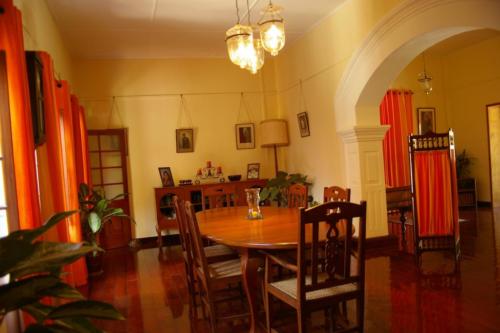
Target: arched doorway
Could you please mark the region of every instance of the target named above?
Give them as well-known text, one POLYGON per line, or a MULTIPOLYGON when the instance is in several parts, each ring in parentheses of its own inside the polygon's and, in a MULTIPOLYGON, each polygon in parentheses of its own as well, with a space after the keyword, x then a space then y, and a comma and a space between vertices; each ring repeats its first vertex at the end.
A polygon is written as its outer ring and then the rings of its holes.
POLYGON ((337 121, 337 130, 344 140, 345 159, 348 185, 352 188, 354 200, 364 199, 368 201, 368 218, 370 222, 367 232, 369 237, 374 237, 387 235, 384 170, 383 162, 382 143, 387 127, 379 125, 379 104, 388 86, 412 59, 431 46, 452 36, 468 31, 486 28, 500 30, 500 1, 490 0, 406 0, 388 14, 372 31, 352 58, 343 76, 336 94, 335 103, 335 113, 337 121))

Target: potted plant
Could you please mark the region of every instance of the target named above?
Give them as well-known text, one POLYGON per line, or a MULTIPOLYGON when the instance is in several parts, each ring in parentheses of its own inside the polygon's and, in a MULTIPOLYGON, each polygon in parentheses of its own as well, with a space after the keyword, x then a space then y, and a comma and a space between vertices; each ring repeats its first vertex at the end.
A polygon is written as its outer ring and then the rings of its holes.
POLYGON ((77 289, 65 283, 61 278, 64 266, 77 260, 88 253, 102 250, 96 246, 85 243, 65 243, 42 241, 38 240, 45 232, 75 212, 65 212, 54 215, 42 226, 35 229, 14 231, 4 238, 0 238, 0 278, 9 277, 7 283, 0 286, 0 326, 7 313, 14 311, 21 310, 29 314, 35 321, 31 323, 27 323, 25 332, 69 332, 94 333, 103 331, 97 328, 90 319, 101 319, 120 320, 125 319, 112 305, 98 301, 86 300, 77 289), (52 299, 48 304, 47 298, 52 299))
POLYGON ((474 158, 469 155, 466 151, 465 148, 461 153, 456 156, 456 165, 458 184, 459 187, 466 186, 467 182, 466 180, 470 177, 471 172, 471 168, 474 162, 474 158))
MULTIPOLYGON (((82 232, 86 241, 95 246, 99 245, 99 235, 106 223, 110 222, 112 218, 118 217, 130 219, 129 215, 125 214, 122 208, 112 207, 112 202, 125 196, 125 194, 120 194, 109 200, 103 195, 97 191, 91 190, 87 184, 81 183, 79 190, 79 201, 82 232)), ((102 252, 98 251, 94 251, 86 256, 90 276, 102 274, 102 252)))
POLYGON ((277 202, 278 206, 287 207, 287 197, 286 192, 289 186, 293 184, 302 184, 307 186, 312 184, 307 181, 307 176, 299 173, 289 174, 283 171, 279 171, 276 177, 269 180, 266 185, 262 190, 260 196, 262 201, 268 200, 277 202))

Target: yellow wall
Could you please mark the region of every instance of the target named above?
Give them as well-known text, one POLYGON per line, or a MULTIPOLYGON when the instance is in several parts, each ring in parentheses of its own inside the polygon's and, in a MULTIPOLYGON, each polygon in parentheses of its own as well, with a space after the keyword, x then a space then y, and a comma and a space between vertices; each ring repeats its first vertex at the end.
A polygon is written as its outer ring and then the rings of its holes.
MULTIPOLYGON (((266 115, 264 104, 268 105, 269 113, 273 115, 275 106, 272 79, 261 77, 269 74, 265 71, 255 76, 235 66, 227 59, 177 59, 155 60, 94 60, 75 62, 75 74, 78 79, 77 90, 86 109, 89 129, 98 129, 122 127, 128 128, 130 175, 133 212, 136 222, 136 237, 147 237, 155 235, 156 217, 153 188, 161 185, 158 168, 170 165, 176 185, 180 179, 193 179, 197 169, 210 160, 217 166, 222 166, 225 175, 240 174, 245 178, 248 163, 261 162, 261 178, 273 176, 273 161, 270 149, 260 149, 258 135, 255 149, 236 150, 235 124, 250 121, 258 124, 266 115), (195 153, 176 153, 175 128, 192 126, 195 130, 195 153), (180 113, 180 95, 132 97, 138 95, 180 94, 184 94, 186 110, 180 113), (250 116, 250 120, 243 109, 239 112, 241 91, 250 93, 244 95, 250 116), (129 96, 116 98, 113 116, 109 122, 112 105, 111 96, 129 96), (264 88, 271 92, 266 95, 259 93, 264 88), (187 120, 189 112, 192 123, 187 120)), ((273 67, 270 63, 267 70, 272 74, 273 67)))
POLYGON ((500 104, 488 107, 488 124, 490 143, 489 148, 490 152, 491 164, 491 175, 493 188, 492 193, 492 203, 494 207, 500 207, 500 104))
MULTIPOLYGON (((419 57, 406 67, 392 85, 393 88, 411 89, 415 92, 413 102, 416 116, 416 108, 420 106, 431 106, 436 108, 437 131, 445 131, 450 127, 454 129, 458 153, 465 149, 474 159, 470 174, 477 180, 478 199, 482 201, 491 201, 486 112, 486 105, 500 102, 500 61, 498 57, 500 50, 500 37, 496 37, 447 52, 433 52, 432 48, 426 54, 427 71, 433 76, 434 90, 428 97, 421 91, 416 80, 418 73, 422 71, 423 65, 422 58, 419 57)), ((415 117, 415 131, 417 124, 415 117)))
POLYGON ((29 50, 46 51, 53 57, 56 77, 68 80, 70 83, 73 82, 72 63, 71 56, 65 46, 61 35, 47 6, 45 1, 39 0, 14 0, 15 6, 22 11, 22 17, 25 49, 29 50))
POLYGON ((377 22, 400 1, 351 0, 345 2, 342 6, 294 43, 286 46, 276 60, 276 74, 281 116, 289 120, 290 136, 290 146, 286 148, 286 159, 283 163, 289 172, 300 172, 308 175, 313 181, 312 194, 317 201, 322 201, 323 187, 333 185, 346 186, 344 147, 342 140, 336 131, 334 109, 335 95, 341 76, 354 52, 377 22), (297 112, 308 111, 311 136, 301 138, 298 129, 297 112), (300 83, 301 79, 303 89, 301 94, 300 83))

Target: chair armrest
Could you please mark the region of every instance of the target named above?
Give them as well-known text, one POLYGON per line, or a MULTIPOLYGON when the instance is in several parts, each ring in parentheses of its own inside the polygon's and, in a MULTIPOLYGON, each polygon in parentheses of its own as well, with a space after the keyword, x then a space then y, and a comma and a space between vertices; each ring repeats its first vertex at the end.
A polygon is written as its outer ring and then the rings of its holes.
POLYGON ((265 253, 266 257, 266 259, 268 259, 279 265, 288 270, 295 272, 297 272, 297 265, 292 264, 277 256, 267 253, 265 253))

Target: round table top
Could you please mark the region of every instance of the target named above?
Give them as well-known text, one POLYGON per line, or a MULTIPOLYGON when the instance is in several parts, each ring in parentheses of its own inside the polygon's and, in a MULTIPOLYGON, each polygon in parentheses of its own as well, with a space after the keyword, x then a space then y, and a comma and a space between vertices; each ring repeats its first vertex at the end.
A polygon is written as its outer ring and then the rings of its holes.
MULTIPOLYGON (((299 224, 299 209, 295 208, 261 207, 261 211, 264 219, 252 220, 247 219, 248 207, 244 206, 232 207, 218 208, 201 211, 196 213, 197 219, 201 234, 209 239, 229 246, 258 249, 285 249, 296 248, 298 244, 299 224)), ((325 234, 326 230, 321 233, 325 234)))

